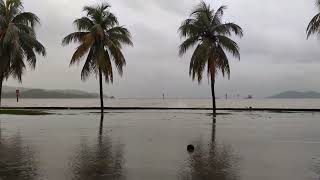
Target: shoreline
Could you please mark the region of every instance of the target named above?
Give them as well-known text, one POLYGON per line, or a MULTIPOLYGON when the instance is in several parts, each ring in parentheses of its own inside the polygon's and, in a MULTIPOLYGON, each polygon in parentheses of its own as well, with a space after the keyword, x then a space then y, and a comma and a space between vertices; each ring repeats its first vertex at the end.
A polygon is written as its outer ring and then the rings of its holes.
MULTIPOLYGON (((220 111, 263 111, 282 112, 320 112, 320 109, 299 108, 218 108, 215 110, 220 111)), ((55 107, 51 106, 53 107, 4 107, 0 108, 0 109, 4 110, 8 109, 9 110, 15 110, 19 109, 32 110, 99 110, 102 108, 98 107, 65 107, 67 106, 61 107, 55 107)), ((211 108, 180 108, 160 107, 104 107, 105 110, 207 110, 209 111, 213 109, 211 108)))

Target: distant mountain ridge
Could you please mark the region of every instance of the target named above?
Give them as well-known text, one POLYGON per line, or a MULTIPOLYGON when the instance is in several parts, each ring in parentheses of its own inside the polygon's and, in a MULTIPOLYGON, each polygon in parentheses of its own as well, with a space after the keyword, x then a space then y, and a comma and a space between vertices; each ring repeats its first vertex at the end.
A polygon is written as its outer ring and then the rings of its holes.
POLYGON ((286 91, 269 97, 267 98, 278 99, 312 99, 312 98, 316 99, 320 98, 320 94, 319 92, 311 91, 302 92, 296 91, 286 91))
MULTIPOLYGON (((45 98, 51 99, 55 99, 53 98, 60 99, 65 99, 69 98, 73 99, 78 98, 98 98, 100 94, 95 93, 91 93, 83 91, 77 90, 53 90, 41 89, 23 88, 19 88, 20 92, 20 97, 22 98, 47 99, 45 98)), ((16 96, 16 88, 14 87, 4 86, 3 89, 2 97, 5 98, 15 98, 16 96)), ((114 97, 103 96, 106 98, 112 98, 114 97)))

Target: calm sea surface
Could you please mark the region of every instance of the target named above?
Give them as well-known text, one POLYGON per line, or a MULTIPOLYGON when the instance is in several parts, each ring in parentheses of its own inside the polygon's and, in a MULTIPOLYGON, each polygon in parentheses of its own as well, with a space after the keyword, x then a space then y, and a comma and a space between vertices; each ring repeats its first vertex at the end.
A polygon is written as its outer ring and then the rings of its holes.
MULTIPOLYGON (((227 100, 217 99, 217 107, 222 108, 245 108, 249 107, 260 108, 320 108, 320 99, 233 99, 227 100)), ((164 100, 160 99, 105 99, 105 106, 110 107, 160 107, 193 108, 208 108, 212 107, 211 99, 168 99, 164 100)), ((44 107, 55 106, 62 107, 60 106, 73 107, 95 107, 99 106, 99 99, 21 99, 18 104, 15 99, 3 99, 2 102, 3 106, 20 107, 26 106, 39 107, 43 106, 44 107)))
POLYGON ((50 111, 57 114, 42 116, 18 116, 0 115, 0 179, 14 179, 91 180, 112 180, 116 179, 127 180, 255 180, 315 180, 320 178, 320 113, 298 113, 238 112, 228 111, 217 117, 217 125, 213 126, 209 111, 110 111, 105 114, 104 125, 100 126, 100 114, 90 111, 50 111), (196 145, 194 153, 189 154, 186 149, 188 144, 196 145))

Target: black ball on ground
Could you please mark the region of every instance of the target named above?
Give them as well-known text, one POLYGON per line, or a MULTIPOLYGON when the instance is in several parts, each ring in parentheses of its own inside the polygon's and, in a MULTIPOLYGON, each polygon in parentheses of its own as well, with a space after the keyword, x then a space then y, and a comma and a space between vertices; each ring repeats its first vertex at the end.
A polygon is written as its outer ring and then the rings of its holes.
POLYGON ((190 145, 187 146, 187 150, 189 153, 193 153, 195 149, 195 147, 194 146, 190 144, 190 145))

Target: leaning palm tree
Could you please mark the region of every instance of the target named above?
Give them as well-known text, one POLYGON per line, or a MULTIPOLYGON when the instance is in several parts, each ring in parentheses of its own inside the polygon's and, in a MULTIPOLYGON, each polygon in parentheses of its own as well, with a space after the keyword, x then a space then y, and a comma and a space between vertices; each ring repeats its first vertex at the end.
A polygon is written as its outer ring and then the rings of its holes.
POLYGON ((72 33, 64 38, 62 44, 67 45, 73 42, 80 44, 72 56, 70 65, 77 63, 86 55, 87 55, 81 74, 81 79, 85 80, 92 74, 98 75, 99 80, 100 92, 101 114, 102 118, 104 113, 103 96, 103 89, 102 78, 104 77, 106 82, 113 82, 113 63, 121 76, 126 63, 125 58, 122 52, 122 45, 133 45, 130 33, 127 29, 119 25, 118 21, 115 15, 109 11, 110 5, 106 3, 102 3, 101 5, 95 6, 85 6, 83 10, 86 12, 86 16, 75 20, 74 23, 77 29, 77 32, 72 33))
POLYGON ((204 2, 201 2, 194 10, 191 14, 190 17, 183 22, 179 29, 181 37, 185 39, 179 48, 179 55, 181 56, 185 54, 187 50, 196 46, 196 47, 191 58, 189 73, 193 80, 197 79, 199 83, 201 82, 205 68, 207 67, 208 76, 211 80, 213 111, 213 115, 216 114, 215 91, 214 86, 218 71, 221 71, 223 76, 227 75, 230 79, 230 69, 228 56, 226 55, 226 51, 230 53, 235 57, 240 59, 239 46, 229 37, 234 34, 242 38, 243 34, 241 27, 233 23, 222 23, 222 17, 226 8, 225 6, 220 7, 216 12, 208 5, 204 2))
MULTIPOLYGON (((310 22, 308 26, 306 32, 307 30, 307 38, 308 38, 313 34, 318 33, 316 34, 320 34, 320 12, 314 16, 310 22)), ((318 8, 319 11, 320 9, 320 0, 316 0, 316 5, 318 8)))
POLYGON ((3 81, 11 76, 12 77, 18 79, 21 83, 23 73, 26 68, 26 63, 28 63, 33 70, 36 65, 36 54, 46 55, 46 51, 43 45, 37 40, 34 29, 35 25, 39 23, 39 18, 34 14, 30 12, 24 12, 23 7, 21 0, 0 0, 0 107, 1 105, 1 99, 2 85, 3 81))

